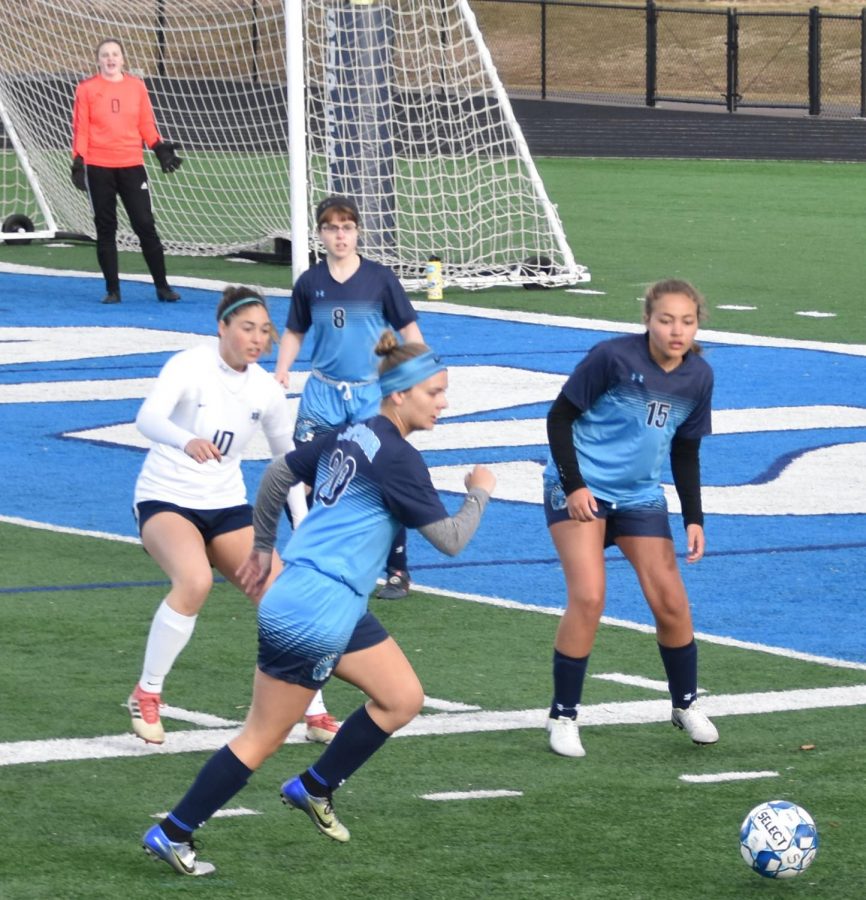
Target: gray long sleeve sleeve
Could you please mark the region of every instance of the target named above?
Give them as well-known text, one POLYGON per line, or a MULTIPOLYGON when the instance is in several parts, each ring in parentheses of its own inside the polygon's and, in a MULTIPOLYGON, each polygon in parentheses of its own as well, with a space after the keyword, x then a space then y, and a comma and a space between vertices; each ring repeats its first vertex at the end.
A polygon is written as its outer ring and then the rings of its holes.
POLYGON ((442 519, 419 528, 419 532, 438 550, 450 556, 456 555, 467 545, 477 529, 490 495, 481 488, 471 488, 468 492, 462 507, 454 516, 442 519))
POLYGON ((254 550, 268 552, 273 549, 276 540, 279 519, 286 501, 289 489, 300 480, 288 466, 284 457, 279 457, 271 462, 265 471, 260 484, 253 513, 254 541, 254 550))

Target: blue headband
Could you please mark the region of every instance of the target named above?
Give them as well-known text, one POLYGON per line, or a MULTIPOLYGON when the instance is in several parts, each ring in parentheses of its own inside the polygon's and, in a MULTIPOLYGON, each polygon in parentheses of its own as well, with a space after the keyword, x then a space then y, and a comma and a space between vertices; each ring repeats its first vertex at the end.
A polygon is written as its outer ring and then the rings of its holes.
POLYGON ((266 308, 265 302, 262 298, 255 296, 251 296, 236 301, 228 306, 223 312, 220 317, 220 321, 225 322, 230 314, 242 306, 250 304, 260 304, 266 308))
POLYGON ((431 351, 427 351, 402 363, 382 374, 379 380, 382 396, 386 397, 395 392, 406 390, 447 368, 441 361, 440 357, 431 351))

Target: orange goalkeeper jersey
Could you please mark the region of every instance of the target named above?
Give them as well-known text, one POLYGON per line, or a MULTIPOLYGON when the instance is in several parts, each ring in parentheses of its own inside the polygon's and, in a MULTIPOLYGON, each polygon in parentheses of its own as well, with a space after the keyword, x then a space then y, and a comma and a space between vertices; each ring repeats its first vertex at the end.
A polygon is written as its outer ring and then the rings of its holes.
POLYGON ((155 123, 152 107, 145 84, 140 78, 125 74, 121 81, 114 82, 97 75, 81 82, 76 89, 73 116, 73 156, 82 155, 86 164, 115 168, 143 165, 142 141, 151 147, 161 139, 155 123))

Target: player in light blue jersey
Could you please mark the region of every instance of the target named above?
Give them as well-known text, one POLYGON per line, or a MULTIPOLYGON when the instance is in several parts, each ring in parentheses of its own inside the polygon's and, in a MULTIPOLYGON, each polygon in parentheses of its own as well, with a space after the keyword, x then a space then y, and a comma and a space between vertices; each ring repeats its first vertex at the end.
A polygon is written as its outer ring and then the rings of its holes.
POLYGON ((705 312, 705 300, 687 281, 665 280, 651 286, 645 296, 644 316, 647 332, 604 341, 594 347, 573 371, 547 417, 550 458, 544 473, 544 506, 550 533, 562 563, 567 585, 567 606, 556 633, 553 664, 554 696, 547 725, 551 749, 562 756, 584 757, 577 721, 588 660, 605 604, 605 547, 616 544, 635 570, 656 623, 656 634, 672 700, 672 724, 686 731, 697 744, 715 744, 719 734, 710 720, 697 707, 697 650, 687 594, 677 564, 661 477, 663 463, 668 456, 687 534, 687 563, 697 562, 703 556, 705 544, 701 495, 699 450, 702 437, 711 432, 712 369, 702 358, 694 337, 705 312))
MULTIPOLYGON (((331 195, 318 204, 316 211, 317 232, 326 252, 326 258, 299 276, 293 287, 287 326, 280 343, 275 378, 286 388, 289 384, 289 372, 308 334, 311 345, 311 374, 303 390, 295 428, 295 441, 300 444, 339 425, 366 420, 377 413, 381 396, 378 384, 375 346, 384 328, 394 328, 406 342, 423 342, 416 313, 398 279, 389 268, 362 257, 358 252, 360 213, 352 198, 331 195)), ((408 594, 410 582, 406 552, 406 530, 399 530, 386 563, 386 582, 375 595, 384 599, 400 599, 408 594)))
POLYGON ((269 576, 277 526, 287 489, 301 481, 314 486, 314 505, 284 550, 285 568, 261 599, 259 610, 259 651, 251 707, 242 731, 206 763, 188 792, 161 823, 150 828, 142 840, 146 851, 184 875, 205 875, 215 870, 212 864, 197 860, 191 834, 245 786, 252 773, 282 745, 313 693, 334 674, 362 690, 370 699, 348 717, 322 756, 304 772, 282 784, 283 802, 306 813, 320 832, 339 842, 349 841, 349 832, 334 814, 331 794, 421 709, 425 695, 417 676, 399 646, 367 609, 367 599, 399 526, 417 528, 436 548, 451 555, 460 551, 474 534, 496 481, 491 471, 477 465, 465 478, 467 494, 461 509, 451 518, 442 504, 421 455, 405 438, 414 431, 432 429, 446 404, 447 369, 423 343, 400 343, 389 330, 376 345, 381 364, 381 414, 360 423, 346 424, 302 445, 270 465, 263 477, 254 513, 255 550, 237 573, 250 594, 261 593, 269 576))

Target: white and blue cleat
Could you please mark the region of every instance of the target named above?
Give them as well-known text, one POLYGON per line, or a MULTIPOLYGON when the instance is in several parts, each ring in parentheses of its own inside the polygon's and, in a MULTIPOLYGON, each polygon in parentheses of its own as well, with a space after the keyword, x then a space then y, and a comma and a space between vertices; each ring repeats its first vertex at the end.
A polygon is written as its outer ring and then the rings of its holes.
POLYGON ((351 838, 348 830, 339 820, 334 812, 330 796, 320 798, 310 795, 303 786, 300 777, 296 777, 283 784, 280 794, 283 803, 306 813, 319 831, 323 834, 338 842, 346 842, 351 838))
POLYGON ((182 875, 199 876, 209 875, 215 871, 215 866, 211 863, 197 860, 195 851, 192 841, 186 842, 172 842, 167 838, 160 825, 154 825, 143 835, 142 846, 146 853, 153 858, 163 860, 177 872, 182 875))

